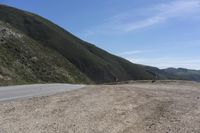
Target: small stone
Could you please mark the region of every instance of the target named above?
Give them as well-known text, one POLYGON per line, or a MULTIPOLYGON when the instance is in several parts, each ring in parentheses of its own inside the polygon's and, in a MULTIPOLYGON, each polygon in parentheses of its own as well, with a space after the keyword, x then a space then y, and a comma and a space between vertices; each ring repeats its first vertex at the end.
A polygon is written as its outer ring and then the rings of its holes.
POLYGON ((38 58, 37 57, 33 57, 30 59, 34 62, 37 62, 38 60, 38 58))
POLYGON ((3 79, 3 75, 0 74, 0 79, 3 79))

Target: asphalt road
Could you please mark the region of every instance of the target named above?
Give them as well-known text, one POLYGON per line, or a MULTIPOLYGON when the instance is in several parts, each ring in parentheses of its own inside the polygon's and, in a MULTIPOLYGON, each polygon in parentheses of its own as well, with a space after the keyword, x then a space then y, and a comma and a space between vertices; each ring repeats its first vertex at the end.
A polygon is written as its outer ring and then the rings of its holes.
POLYGON ((83 87, 84 87, 84 85, 80 85, 64 84, 36 84, 32 85, 22 85, 12 86, 0 87, 0 101, 4 101, 17 99, 22 98, 29 98, 37 96, 43 96, 50 95, 61 92, 69 91, 79 89, 83 87))

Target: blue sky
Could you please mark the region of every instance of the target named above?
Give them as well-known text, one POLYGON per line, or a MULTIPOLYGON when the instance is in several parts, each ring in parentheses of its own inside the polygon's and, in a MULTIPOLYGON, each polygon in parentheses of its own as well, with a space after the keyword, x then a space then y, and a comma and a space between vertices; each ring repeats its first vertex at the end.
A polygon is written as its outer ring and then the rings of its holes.
POLYGON ((174 67, 181 67, 200 70, 200 4, 200 0, 0 0, 0 3, 5 4, 36 13, 54 22, 77 36, 102 48, 110 52, 123 57, 135 63, 144 64, 154 66, 161 68, 174 67))

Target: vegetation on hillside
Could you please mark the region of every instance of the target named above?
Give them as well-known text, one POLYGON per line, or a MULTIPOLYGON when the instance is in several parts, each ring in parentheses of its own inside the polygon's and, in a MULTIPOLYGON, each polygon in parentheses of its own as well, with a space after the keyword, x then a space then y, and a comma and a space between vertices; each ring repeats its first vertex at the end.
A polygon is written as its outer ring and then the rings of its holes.
MULTIPOLYGON (((31 52, 38 47, 42 47, 48 49, 45 54, 41 56, 48 54, 52 54, 47 56, 50 59, 45 61, 50 65, 55 63, 49 61, 54 57, 54 53, 58 53, 61 57, 56 59, 60 61, 64 60, 69 63, 73 64, 76 69, 82 73, 87 76, 87 78, 97 83, 112 82, 116 80, 116 79, 120 81, 124 80, 139 79, 151 79, 154 77, 149 73, 141 66, 136 64, 132 64, 132 63, 124 59, 120 58, 100 49, 95 46, 84 41, 79 39, 70 33, 49 21, 37 15, 10 7, 4 6, 0 6, 0 21, 8 24, 18 31, 28 39, 23 38, 15 41, 10 39, 8 43, 14 48, 17 47, 21 47, 24 45, 20 42, 23 41, 34 42, 31 50, 27 52, 31 52), (15 45, 11 44, 15 42, 15 45)), ((37 49, 36 54, 41 54, 45 51, 38 51, 37 49)), ((33 68, 38 64, 31 64, 33 68)), ((47 65, 40 65, 41 69, 47 65)), ((8 68, 13 68, 13 66, 9 66, 8 68)), ((63 68, 67 66, 63 64, 63 68)), ((48 73, 51 69, 47 70, 48 73)), ((21 50, 19 54, 22 54, 21 50)), ((43 77, 43 81, 44 79, 47 77, 43 77)), ((46 79, 49 81, 49 78, 46 79)), ((59 81, 60 80, 54 80, 59 81)), ((68 80, 65 81, 68 82, 68 80)))
POLYGON ((131 80, 165 79, 175 79, 200 80, 200 71, 192 71, 182 72, 184 71, 173 72, 169 70, 161 70, 157 68, 135 64, 117 56, 111 54, 93 45, 78 38, 50 21, 39 16, 25 11, 3 5, 0 5, 0 85, 13 84, 55 82, 76 83, 100 83, 120 81, 131 80))

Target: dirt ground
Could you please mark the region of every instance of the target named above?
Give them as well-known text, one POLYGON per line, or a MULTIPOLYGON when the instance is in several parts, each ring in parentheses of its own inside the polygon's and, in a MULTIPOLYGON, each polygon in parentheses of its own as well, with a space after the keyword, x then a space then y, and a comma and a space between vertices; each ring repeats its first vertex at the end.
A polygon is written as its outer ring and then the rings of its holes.
POLYGON ((0 102, 0 133, 200 133, 200 83, 179 81, 173 82, 161 82, 159 81, 155 83, 147 82, 135 82, 127 84, 111 85, 96 85, 88 86, 82 89, 51 96, 39 97, 28 99, 23 99, 15 101, 0 102))

